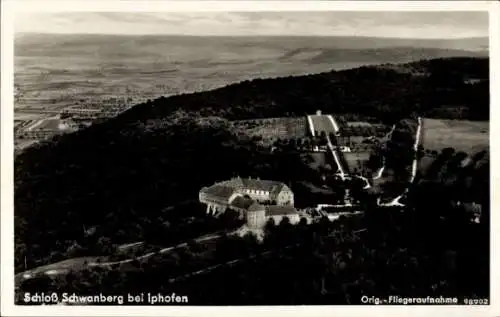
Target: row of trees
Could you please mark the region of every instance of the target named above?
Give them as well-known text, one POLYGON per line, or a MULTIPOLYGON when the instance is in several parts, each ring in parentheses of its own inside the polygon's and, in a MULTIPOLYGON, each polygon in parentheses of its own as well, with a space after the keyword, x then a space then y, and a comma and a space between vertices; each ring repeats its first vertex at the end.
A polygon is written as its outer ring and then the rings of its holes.
POLYGON ((359 126, 346 126, 341 128, 340 134, 344 136, 350 137, 351 136, 359 136, 368 137, 372 136, 379 137, 383 137, 388 131, 387 127, 383 125, 371 126, 365 126, 361 125, 359 126))
MULTIPOLYGON (((287 150, 292 150, 296 149, 310 151, 316 147, 323 147, 327 146, 327 134, 323 131, 322 131, 314 136, 310 136, 298 138, 280 138, 276 139, 272 145, 280 149, 287 150)), ((346 146, 350 148, 355 151, 371 151, 373 147, 379 143, 378 139, 366 139, 361 142, 357 142, 353 140, 351 140, 349 136, 343 136, 339 137, 334 135, 333 133, 329 133, 330 140, 338 146, 346 146)))

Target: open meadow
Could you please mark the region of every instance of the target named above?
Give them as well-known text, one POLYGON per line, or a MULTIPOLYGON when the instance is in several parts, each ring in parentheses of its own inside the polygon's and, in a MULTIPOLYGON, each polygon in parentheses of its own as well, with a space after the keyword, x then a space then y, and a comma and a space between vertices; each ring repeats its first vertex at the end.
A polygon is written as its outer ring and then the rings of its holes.
POLYGON ((440 152, 444 148, 450 147, 454 148, 457 152, 462 151, 468 154, 473 154, 485 149, 489 148, 489 122, 484 121, 451 120, 439 119, 423 119, 422 133, 422 145, 424 149, 433 150, 440 152))
POLYGON ((329 119, 326 115, 312 115, 310 116, 315 132, 320 133, 324 131, 327 134, 336 132, 335 131, 331 121, 329 119))

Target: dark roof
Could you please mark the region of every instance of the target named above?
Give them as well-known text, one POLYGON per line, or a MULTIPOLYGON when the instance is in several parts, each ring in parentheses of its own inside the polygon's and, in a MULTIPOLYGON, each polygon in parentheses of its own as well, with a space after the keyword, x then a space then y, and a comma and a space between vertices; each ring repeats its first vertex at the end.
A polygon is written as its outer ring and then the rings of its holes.
POLYGON ((277 195, 284 189, 290 189, 284 183, 275 181, 255 179, 245 178, 238 178, 240 177, 229 180, 223 181, 212 186, 201 189, 201 192, 205 193, 210 196, 215 196, 221 199, 229 199, 232 194, 237 190, 243 189, 258 190, 268 191, 272 195, 277 195))
POLYGON ((202 189, 202 192, 206 193, 207 195, 219 197, 217 198, 221 199, 229 199, 232 194, 234 193, 235 189, 232 188, 227 186, 217 185, 212 185, 214 186, 207 187, 202 189))
POLYGON ((219 183, 221 185, 230 187, 234 188, 241 187, 244 185, 242 179, 240 178, 232 178, 231 180, 227 180, 219 183))
POLYGON ((296 214, 298 213, 296 209, 292 206, 284 206, 272 205, 268 205, 270 206, 266 206, 266 216, 272 216, 285 215, 296 214))
POLYGON ((255 202, 251 199, 240 196, 239 196, 235 198, 231 203, 232 206, 243 209, 247 209, 255 202))
POLYGON ((280 182, 267 180, 253 179, 241 179, 241 180, 243 184, 243 188, 247 189, 256 190, 261 190, 270 192, 274 194, 278 194, 286 185, 284 183, 280 182))

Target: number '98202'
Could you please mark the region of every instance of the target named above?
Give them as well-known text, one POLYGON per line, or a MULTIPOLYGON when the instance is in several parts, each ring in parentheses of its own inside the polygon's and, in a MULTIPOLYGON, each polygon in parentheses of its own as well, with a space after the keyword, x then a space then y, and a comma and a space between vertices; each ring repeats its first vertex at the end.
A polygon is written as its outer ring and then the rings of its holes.
POLYGON ((471 299, 465 298, 464 300, 464 304, 469 305, 489 305, 489 300, 487 299, 481 299, 475 298, 471 299))

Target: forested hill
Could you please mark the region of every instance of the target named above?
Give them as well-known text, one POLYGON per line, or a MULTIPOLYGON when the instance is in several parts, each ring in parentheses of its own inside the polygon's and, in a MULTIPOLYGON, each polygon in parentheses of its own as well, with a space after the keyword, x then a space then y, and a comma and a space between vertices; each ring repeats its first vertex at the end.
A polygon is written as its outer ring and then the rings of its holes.
POLYGON ((247 81, 210 91, 175 96, 168 98, 160 98, 151 102, 136 106, 120 117, 117 121, 134 121, 165 117, 176 109, 198 112, 202 117, 214 115, 232 119, 243 119, 259 117, 274 117, 300 115, 313 112, 317 109, 338 114, 355 114, 361 117, 372 117, 382 119, 388 119, 405 117, 413 113, 418 113, 423 116, 445 118, 458 118, 474 120, 487 120, 489 116, 489 60, 485 58, 449 58, 436 59, 396 65, 367 66, 343 71, 333 71, 312 75, 247 81))
POLYGON ((245 82, 212 91, 162 98, 136 106, 113 119, 29 148, 15 157, 15 217, 16 271, 23 270, 26 258, 28 268, 76 255, 74 250, 85 250, 92 255, 96 237, 111 239, 115 244, 143 240, 156 224, 171 222, 179 224, 178 215, 189 211, 167 212, 162 211, 187 200, 195 200, 200 187, 231 176, 235 173, 290 181, 291 174, 286 164, 276 164, 275 159, 259 152, 251 142, 245 143, 231 134, 225 121, 196 120, 194 114, 232 119, 302 115, 320 109, 324 111, 390 120, 415 113, 437 117, 461 117, 467 119, 488 119, 489 109, 488 59, 456 58, 426 61, 404 65, 389 65, 303 76, 245 82), (90 238, 86 231, 90 228, 97 229, 90 238))

